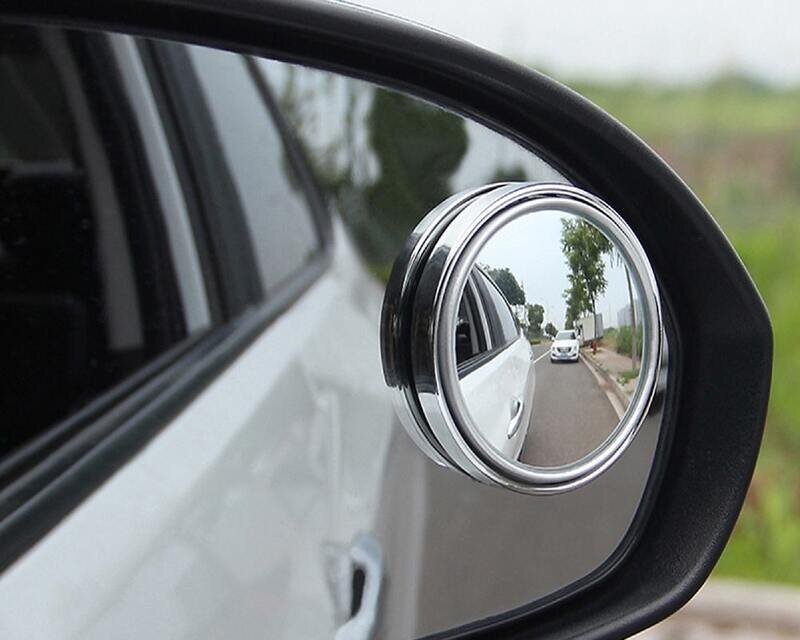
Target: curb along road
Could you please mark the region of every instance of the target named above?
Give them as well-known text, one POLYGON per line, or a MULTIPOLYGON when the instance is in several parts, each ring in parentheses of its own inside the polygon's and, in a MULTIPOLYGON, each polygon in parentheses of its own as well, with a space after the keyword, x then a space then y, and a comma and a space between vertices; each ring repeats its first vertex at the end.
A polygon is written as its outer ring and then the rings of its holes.
POLYGON ((610 402, 617 413, 620 419, 624 413, 624 409, 628 406, 629 400, 619 385, 608 372, 589 356, 581 352, 580 357, 583 362, 598 379, 598 383, 605 392, 610 402))

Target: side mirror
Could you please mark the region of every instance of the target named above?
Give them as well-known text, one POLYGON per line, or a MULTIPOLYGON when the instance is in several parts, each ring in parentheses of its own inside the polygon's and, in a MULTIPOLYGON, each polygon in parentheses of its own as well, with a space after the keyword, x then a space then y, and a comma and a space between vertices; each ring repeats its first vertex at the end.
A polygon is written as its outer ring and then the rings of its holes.
MULTIPOLYGON (((0 7, 0 19, 13 24, 105 31, 209 46, 303 65, 363 80, 435 104, 489 128, 541 159, 569 184, 504 183, 482 186, 446 199, 419 224, 396 263, 386 292, 381 329, 384 373, 407 431, 428 457, 447 470, 428 463, 399 433, 412 455, 380 481, 393 490, 355 505, 341 501, 348 518, 330 517, 332 531, 346 520, 376 531, 395 546, 385 565, 394 603, 445 610, 424 597, 448 591, 457 602, 465 584, 501 585, 523 599, 492 612, 449 619, 438 637, 503 638, 628 637, 676 611, 698 590, 720 557, 744 501, 759 450, 769 392, 772 360, 772 333, 767 310, 741 262, 698 198, 649 147, 599 108, 549 78, 449 36, 348 3, 271 0, 142 0, 133 11, 129 2, 9 0, 0 7), (534 300, 539 294, 533 286, 556 280, 538 249, 552 246, 552 235, 534 228, 547 221, 576 234, 555 250, 594 254, 620 265, 632 284, 611 307, 640 303, 643 334, 639 379, 631 396, 620 397, 602 373, 603 365, 568 349, 548 357, 552 339, 532 358, 516 337, 510 299, 494 271, 508 269, 534 300), (503 552, 513 536, 535 546, 537 530, 518 529, 519 509, 546 526, 563 504, 580 513, 598 495, 590 492, 619 470, 649 421, 657 422, 656 455, 646 461, 645 486, 621 541, 599 566, 574 568, 560 585, 540 598, 527 595, 542 567, 507 552, 502 576, 485 553, 485 538, 470 547, 469 532, 502 520, 493 544, 503 552), (455 349, 457 307, 469 280, 473 279, 485 342, 465 345, 462 364, 455 349), (413 503, 449 519, 448 526, 425 530, 418 522, 386 527, 385 513, 413 503), (605 414, 579 415, 587 394, 606 396, 605 414), (418 487, 435 477, 438 502, 418 487), (409 561, 406 544, 410 539, 424 551, 409 561), (446 559, 455 570, 438 572, 432 559, 446 559), (474 491, 459 501, 450 499, 464 484, 474 491)), ((96 468, 81 465, 100 450, 95 432, 88 433, 80 450, 66 449, 51 485, 34 484, 22 504, 5 496, 10 515, 0 523, 0 558, 7 566, 65 515, 157 432, 151 423, 182 408, 170 403, 150 412, 139 440, 120 430, 104 441, 108 457, 95 456, 96 468)), ((598 276, 592 260, 555 286, 569 293, 552 324, 559 329, 603 313, 598 276)), ((584 546, 594 522, 580 529, 555 525, 550 538, 584 546)), ((360 591, 352 581, 353 600, 377 604, 382 575, 360 591)), ((297 480, 323 477, 324 467, 305 451, 291 452, 311 466, 297 480)), ((250 556, 233 564, 231 584, 258 588, 266 582, 238 575, 250 556)), ((182 403, 201 389, 170 378, 182 403)), ((336 438, 315 448, 333 450, 350 435, 346 419, 336 438)), ((365 439, 368 464, 391 457, 365 439)), ((277 310, 306 291, 303 287, 271 300, 277 310)), ((375 620, 389 617, 370 612, 359 637, 368 637, 375 620)), ((291 572, 292 582, 322 576, 316 571, 291 572)), ((551 560, 558 569, 574 559, 556 551, 551 560)), ((302 584, 300 603, 323 586, 302 584)), ((345 392, 358 396, 358 369, 345 392)), ((393 619, 414 619, 407 609, 395 608, 393 619)), ((281 474, 287 489, 297 489, 293 474, 281 474)), ((190 363, 197 385, 209 379, 190 363)), ((199 555, 208 554, 208 540, 202 537, 199 555)), ((246 317, 242 329, 255 335, 246 317)), ((228 366, 227 354, 213 365, 228 366)))

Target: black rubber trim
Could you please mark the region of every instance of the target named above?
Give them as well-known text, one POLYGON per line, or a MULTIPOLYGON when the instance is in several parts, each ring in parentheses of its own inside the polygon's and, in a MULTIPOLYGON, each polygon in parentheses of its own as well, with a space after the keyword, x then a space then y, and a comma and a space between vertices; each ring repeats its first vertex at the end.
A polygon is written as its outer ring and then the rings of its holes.
POLYGON ((90 101, 93 120, 107 146, 107 158, 114 174, 118 201, 126 212, 124 218, 127 235, 134 250, 136 285, 141 308, 148 310, 148 316, 142 325, 148 350, 146 357, 153 357, 187 337, 186 322, 181 305, 177 280, 168 243, 163 211, 155 189, 143 144, 143 138, 122 81, 109 43, 103 34, 67 33, 70 48, 82 77, 84 93, 90 101))
POLYGON ((137 389, 149 379, 154 377, 196 344, 204 335, 195 335, 177 345, 146 364, 90 402, 75 413, 40 434, 0 461, 0 520, 13 510, 24 500, 24 496, 34 493, 52 478, 46 474, 25 475, 41 461, 137 389))
POLYGON ((251 305, 263 299, 265 295, 239 196, 229 173, 215 124, 210 114, 196 75, 185 48, 174 43, 150 42, 145 48, 149 50, 149 60, 156 70, 155 75, 168 108, 162 115, 174 130, 172 153, 178 160, 178 165, 186 168, 184 174, 184 186, 197 212, 196 219, 200 239, 206 247, 212 273, 217 274, 216 288, 225 319, 235 317, 251 305))
POLYGON ((676 339, 671 345, 674 381, 665 410, 673 436, 659 486, 653 490, 649 517, 638 524, 638 534, 612 570, 583 590, 541 606, 536 604, 441 635, 475 638, 624 638, 662 619, 687 602, 711 572, 733 528, 749 484, 761 440, 771 377, 772 333, 767 312, 744 267, 712 219, 689 189, 649 148, 617 122, 567 88, 543 76, 462 41, 347 4, 289 0, 145 0, 98 3, 82 0, 57 5, 47 0, 8 0, 1 9, 6 18, 113 30, 219 46, 340 72, 427 98, 486 125, 543 156, 573 182, 599 195, 626 219, 646 251, 660 283, 665 307, 671 310, 676 339))
POLYGON ((164 73, 153 49, 154 42, 144 39, 136 39, 136 46, 147 76, 150 89, 157 106, 161 124, 168 142, 171 158, 178 177, 191 226, 205 286, 212 326, 220 325, 225 319, 224 285, 221 281, 219 272, 214 267, 215 263, 213 241, 209 234, 209 229, 204 218, 194 174, 182 144, 180 132, 177 125, 179 118, 175 111, 176 106, 165 83, 164 73))
POLYGON ((515 340, 512 340, 501 345, 482 352, 464 361, 457 367, 459 379, 463 378, 486 364, 514 344, 515 340))

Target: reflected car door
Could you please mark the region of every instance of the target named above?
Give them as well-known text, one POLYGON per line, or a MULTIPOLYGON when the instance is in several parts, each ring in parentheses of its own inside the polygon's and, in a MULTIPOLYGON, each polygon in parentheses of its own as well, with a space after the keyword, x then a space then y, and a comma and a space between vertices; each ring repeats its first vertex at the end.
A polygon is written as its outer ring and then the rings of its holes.
POLYGON ((465 401, 476 425, 480 425, 484 437, 497 449, 513 459, 518 459, 524 445, 531 413, 534 384, 534 370, 532 366, 532 351, 509 304, 494 282, 479 268, 475 268, 470 278, 468 289, 473 291, 482 324, 488 335, 488 347, 486 351, 460 366, 460 381, 465 401))

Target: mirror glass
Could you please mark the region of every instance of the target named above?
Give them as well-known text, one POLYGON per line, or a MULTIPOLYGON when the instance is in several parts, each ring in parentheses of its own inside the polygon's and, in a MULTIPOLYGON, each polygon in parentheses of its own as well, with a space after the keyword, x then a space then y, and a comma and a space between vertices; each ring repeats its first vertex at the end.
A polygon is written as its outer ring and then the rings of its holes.
MULTIPOLYGON (((0 369, 6 395, 0 441, 2 490, 28 499, 22 474, 44 467, 75 471, 84 461, 105 460, 80 506, 5 573, 0 581, 0 617, 13 637, 30 635, 34 623, 41 637, 106 638, 129 628, 137 636, 313 638, 350 637, 352 617, 375 622, 371 637, 391 639, 426 636, 530 604, 599 572, 625 539, 646 489, 662 427, 658 402, 631 446, 613 467, 591 484, 554 497, 501 491, 431 462, 405 433, 382 379, 378 326, 384 289, 393 262, 417 223, 446 197, 465 189, 505 181, 568 182, 551 163, 494 130, 414 95, 327 71, 192 44, 97 31, 5 24, 0 31, 0 311, 4 317, 0 369), (118 474, 102 455, 107 428, 150 392, 177 404, 146 429, 124 427, 124 433, 142 439, 118 474), (29 585, 37 583, 36 616, 13 615, 29 604, 29 585), (63 585, 75 585, 79 581, 65 608, 63 585)), ((569 269, 561 245, 562 215, 542 213, 511 224, 484 245, 468 293, 483 306, 465 299, 455 339, 470 399, 488 390, 474 383, 517 351, 519 368, 497 381, 506 395, 494 418, 506 431, 517 415, 518 457, 531 465, 557 465, 581 455, 612 429, 616 418, 596 395, 585 344, 576 363, 550 364, 548 329, 564 330, 569 269), (577 442, 561 451, 538 440, 558 429, 577 442), (493 272, 506 269, 525 296, 521 302, 493 272), (576 432, 594 405, 596 434, 576 432)), ((617 358, 624 331, 625 273, 611 252, 601 254, 606 288, 595 300, 606 328, 597 350, 617 358)))
POLYGON ((454 341, 460 391, 476 431, 507 459, 536 467, 558 467, 575 463, 594 451, 615 431, 637 387, 643 340, 641 297, 627 260, 602 230, 578 216, 558 211, 538 211, 517 217, 498 230, 481 248, 469 274, 459 307, 454 341))

